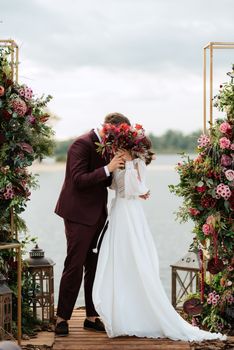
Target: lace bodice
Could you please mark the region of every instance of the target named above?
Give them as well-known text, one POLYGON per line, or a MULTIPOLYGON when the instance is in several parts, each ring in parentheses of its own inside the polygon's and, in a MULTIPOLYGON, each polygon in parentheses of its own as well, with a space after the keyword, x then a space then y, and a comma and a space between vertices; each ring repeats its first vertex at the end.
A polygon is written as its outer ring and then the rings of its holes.
POLYGON ((146 166, 143 160, 138 158, 131 161, 127 161, 125 164, 125 169, 118 169, 114 171, 112 184, 110 188, 116 191, 116 196, 123 198, 129 199, 138 198, 139 196, 147 193, 148 189, 145 184, 145 180, 146 166))

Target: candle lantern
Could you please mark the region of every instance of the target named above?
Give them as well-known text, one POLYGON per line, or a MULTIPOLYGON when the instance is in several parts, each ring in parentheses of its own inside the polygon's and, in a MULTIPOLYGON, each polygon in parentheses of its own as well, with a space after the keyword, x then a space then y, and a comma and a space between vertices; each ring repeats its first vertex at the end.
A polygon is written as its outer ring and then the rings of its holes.
POLYGON ((39 319, 44 323, 49 323, 54 322, 54 274, 53 270, 54 262, 49 258, 45 257, 45 252, 36 245, 34 249, 31 250, 29 254, 29 258, 24 261, 28 267, 28 271, 31 278, 32 283, 31 300, 31 306, 33 313, 33 317, 39 319))
POLYGON ((0 339, 4 339, 6 334, 12 333, 12 292, 11 290, 6 283, 6 280, 4 276, 0 273, 0 339))
POLYGON ((171 265, 171 273, 172 289, 171 293, 172 297, 172 305, 177 309, 182 308, 182 303, 186 296, 190 293, 194 293, 199 292, 199 278, 198 274, 199 270, 199 263, 197 255, 193 252, 189 252, 183 257, 178 261, 175 264, 171 265))

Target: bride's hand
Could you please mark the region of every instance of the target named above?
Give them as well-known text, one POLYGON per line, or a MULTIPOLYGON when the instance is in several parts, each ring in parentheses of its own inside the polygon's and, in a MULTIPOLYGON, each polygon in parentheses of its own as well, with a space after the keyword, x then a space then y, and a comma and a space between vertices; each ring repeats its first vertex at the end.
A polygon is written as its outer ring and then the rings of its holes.
POLYGON ((146 194, 138 196, 140 197, 140 198, 145 200, 149 198, 150 194, 150 192, 149 190, 146 194))

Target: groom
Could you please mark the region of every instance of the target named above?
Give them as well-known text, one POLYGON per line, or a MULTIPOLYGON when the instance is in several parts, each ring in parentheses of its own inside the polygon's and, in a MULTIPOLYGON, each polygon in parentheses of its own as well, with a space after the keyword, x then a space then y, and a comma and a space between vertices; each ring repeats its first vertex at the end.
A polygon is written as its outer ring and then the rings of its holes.
MULTIPOLYGON (((60 284, 58 305, 57 312, 57 323, 55 329, 55 333, 60 336, 66 336, 69 332, 67 320, 70 319, 80 288, 84 271, 84 288, 85 294, 86 316, 84 323, 84 328, 97 331, 105 331, 104 326, 99 318, 92 301, 92 291, 96 268, 98 254, 94 254, 92 250, 96 245, 98 237, 104 226, 107 216, 107 188, 111 183, 111 174, 114 170, 123 166, 124 162, 119 153, 109 162, 102 158, 96 151, 96 147, 95 142, 100 142, 103 135, 103 130, 94 129, 89 132, 77 138, 68 150, 65 180, 54 212, 64 219, 65 232, 67 240, 67 256, 65 260, 63 273, 60 284)), ((128 118, 119 113, 110 113, 105 118, 104 123, 109 123, 115 125, 126 123, 130 125, 128 118)))

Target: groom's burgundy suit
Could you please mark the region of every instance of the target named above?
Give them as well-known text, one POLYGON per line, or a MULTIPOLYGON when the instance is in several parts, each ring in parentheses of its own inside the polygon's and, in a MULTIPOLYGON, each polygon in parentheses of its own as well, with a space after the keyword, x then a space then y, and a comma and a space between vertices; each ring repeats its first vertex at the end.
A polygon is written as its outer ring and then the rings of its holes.
POLYGON ((79 291, 82 280, 83 272, 83 268, 85 273, 84 280, 86 310, 87 316, 93 316, 97 315, 92 299, 92 289, 96 270, 97 260, 97 255, 91 251, 95 246, 99 235, 104 225, 107 215, 107 187, 111 182, 111 177, 107 175, 104 167, 106 164, 105 160, 96 152, 96 147, 95 142, 99 141, 97 136, 93 130, 88 133, 77 138, 68 151, 65 180, 54 212, 64 219, 67 242, 67 256, 64 264, 64 268, 60 284, 59 297, 57 315, 67 320, 70 319, 79 291))

